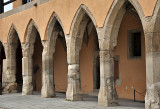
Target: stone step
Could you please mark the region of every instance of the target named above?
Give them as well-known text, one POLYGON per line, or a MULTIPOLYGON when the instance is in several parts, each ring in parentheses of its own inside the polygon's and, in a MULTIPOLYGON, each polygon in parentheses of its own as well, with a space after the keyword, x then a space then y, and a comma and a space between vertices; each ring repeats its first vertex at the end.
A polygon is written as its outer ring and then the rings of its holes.
POLYGON ((99 89, 94 89, 93 92, 89 92, 88 95, 91 96, 97 96, 98 98, 99 89))

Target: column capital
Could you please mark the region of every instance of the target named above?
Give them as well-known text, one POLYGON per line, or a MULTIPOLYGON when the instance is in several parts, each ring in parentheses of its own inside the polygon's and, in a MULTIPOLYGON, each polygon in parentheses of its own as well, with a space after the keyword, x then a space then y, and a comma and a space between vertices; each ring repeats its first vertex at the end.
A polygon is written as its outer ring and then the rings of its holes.
POLYGON ((113 59, 114 57, 113 51, 111 50, 109 50, 103 51, 102 50, 98 53, 100 54, 100 58, 101 62, 110 62, 110 59, 113 59))
POLYGON ((52 56, 52 55, 55 51, 55 47, 53 46, 52 48, 51 46, 49 42, 50 41, 44 40, 42 42, 43 47, 43 51, 42 55, 48 56, 52 56))
POLYGON ((22 51, 23 57, 31 57, 33 55, 34 49, 34 44, 30 43, 26 43, 28 42, 21 44, 22 46, 22 51))

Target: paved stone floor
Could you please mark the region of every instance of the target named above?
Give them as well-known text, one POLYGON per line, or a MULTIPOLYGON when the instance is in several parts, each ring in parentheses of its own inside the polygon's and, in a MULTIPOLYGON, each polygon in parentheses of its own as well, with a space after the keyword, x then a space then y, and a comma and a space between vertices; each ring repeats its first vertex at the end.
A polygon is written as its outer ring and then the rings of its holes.
POLYGON ((40 93, 35 92, 34 95, 23 96, 19 93, 10 94, 0 95, 0 109, 2 108, 7 109, 144 109, 144 103, 134 102, 130 100, 126 100, 122 99, 119 100, 120 106, 114 107, 109 107, 99 106, 97 103, 97 97, 93 96, 84 95, 84 100, 82 101, 74 101, 76 102, 66 101, 65 98, 65 94, 63 93, 57 93, 57 97, 53 98, 42 98, 40 97, 40 93))

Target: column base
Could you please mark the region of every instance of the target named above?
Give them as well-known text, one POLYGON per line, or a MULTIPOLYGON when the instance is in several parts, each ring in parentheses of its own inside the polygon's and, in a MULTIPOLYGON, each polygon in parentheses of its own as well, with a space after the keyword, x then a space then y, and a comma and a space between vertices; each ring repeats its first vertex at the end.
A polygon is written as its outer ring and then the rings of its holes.
POLYGON ((23 76, 23 82, 22 95, 33 95, 33 89, 32 80, 32 76, 23 76))
POLYGON ((55 91, 54 91, 51 89, 46 87, 42 87, 41 93, 41 97, 44 98, 52 98, 56 96, 55 91))
POLYGON ((83 100, 83 96, 81 90, 80 80, 80 76, 78 75, 80 75, 79 70, 79 64, 72 64, 74 65, 69 65, 68 68, 68 85, 66 95, 66 100, 71 101, 82 101, 83 100))
POLYGON ((2 92, 3 94, 16 93, 18 92, 17 87, 17 83, 13 82, 14 83, 3 83, 3 91, 2 92))
POLYGON ((42 79, 43 83, 41 93, 41 97, 46 98, 51 98, 56 96, 55 91, 54 84, 53 80, 54 82, 53 78, 55 77, 51 74, 48 74, 44 72, 43 73, 43 81, 42 79))
POLYGON ((31 87, 24 87, 26 88, 23 87, 22 91, 22 95, 33 95, 33 86, 29 86, 31 87))
POLYGON ((148 89, 146 93, 145 100, 145 109, 160 109, 160 92, 157 90, 152 89, 148 89))
POLYGON ((66 100, 69 101, 82 101, 83 99, 83 94, 79 94, 69 95, 67 93, 66 98, 66 100))
POLYGON ((107 90, 103 87, 104 88, 100 88, 98 96, 98 105, 106 106, 109 107, 118 106, 119 105, 118 100, 114 99, 108 99, 107 90))
POLYGON ((68 86, 66 94, 66 100, 69 101, 82 101, 83 100, 83 96, 82 92, 78 91, 78 93, 76 89, 75 91, 76 87, 68 86))

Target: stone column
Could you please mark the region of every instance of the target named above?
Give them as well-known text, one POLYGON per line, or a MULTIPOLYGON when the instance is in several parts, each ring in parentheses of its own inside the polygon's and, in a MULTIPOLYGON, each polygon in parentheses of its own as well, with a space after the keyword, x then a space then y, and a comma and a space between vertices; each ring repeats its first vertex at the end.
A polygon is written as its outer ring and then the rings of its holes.
POLYGON ((22 44, 23 57, 22 62, 22 70, 23 68, 22 72, 23 78, 23 82, 22 95, 29 95, 33 94, 33 89, 32 78, 32 74, 33 66, 32 57, 34 49, 34 45, 33 44, 25 43, 26 44, 22 44))
POLYGON ((80 71, 79 64, 71 64, 73 65, 68 65, 68 85, 66 95, 66 99, 70 101, 75 101, 82 100, 81 83, 80 85, 80 71))
POLYGON ((41 96, 46 98, 51 97, 52 97, 56 96, 55 91, 54 82, 54 78, 53 63, 53 53, 54 52, 50 51, 50 49, 49 45, 47 41, 43 41, 43 45, 44 49, 43 47, 42 62, 43 72, 42 81, 42 85, 41 96))
POLYGON ((76 40, 76 38, 70 39, 70 38, 66 40, 67 44, 67 54, 68 70, 68 85, 66 95, 66 99, 69 101, 78 101, 82 100, 82 93, 81 88, 80 77, 80 73, 79 58, 79 51, 80 46, 78 46, 74 45, 76 40))
POLYGON ((145 109, 160 109, 160 41, 159 43, 160 39, 159 36, 160 36, 159 32, 147 32, 145 33, 146 43, 146 83, 147 89, 145 99, 145 109))
POLYGON ((98 103, 99 105, 110 106, 114 106, 118 105, 117 97, 116 88, 115 90, 114 71, 114 64, 113 55, 112 51, 102 51, 101 49, 100 54, 100 88, 98 96, 98 103))
POLYGON ((5 80, 3 80, 4 93, 7 92, 7 89, 6 89, 9 83, 15 83, 16 81, 16 54, 17 44, 11 44, 8 43, 4 44, 4 47, 6 56, 6 60, 5 60, 7 64, 6 68, 7 70, 4 75, 5 80))

